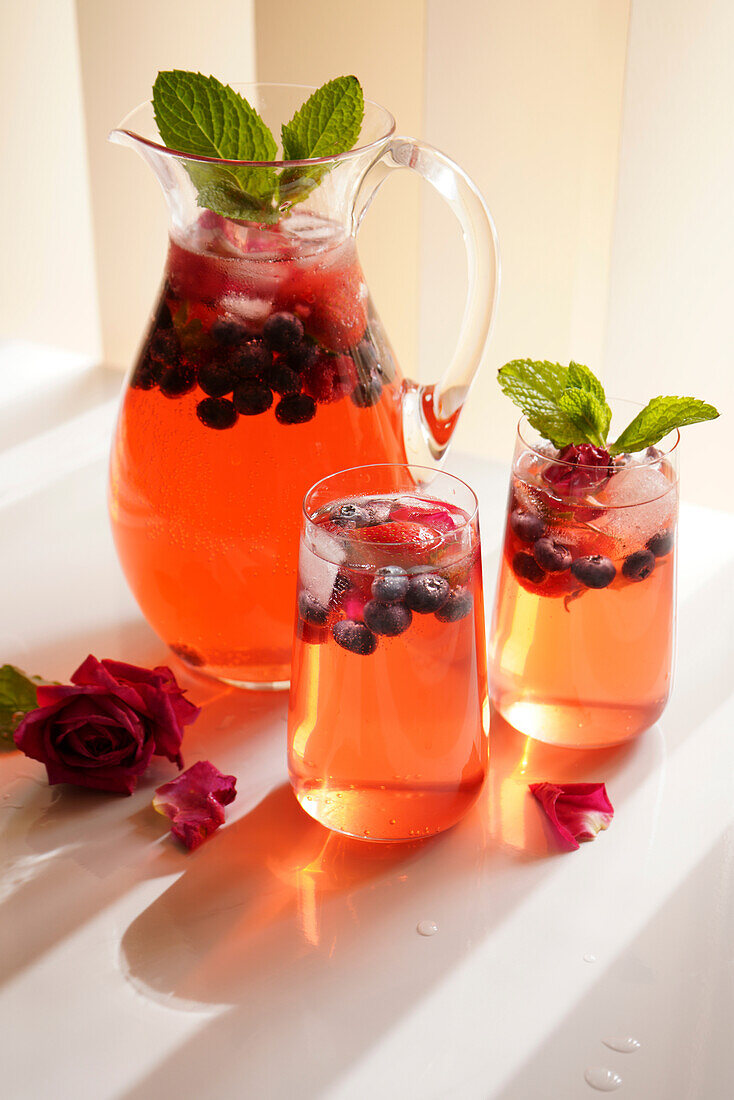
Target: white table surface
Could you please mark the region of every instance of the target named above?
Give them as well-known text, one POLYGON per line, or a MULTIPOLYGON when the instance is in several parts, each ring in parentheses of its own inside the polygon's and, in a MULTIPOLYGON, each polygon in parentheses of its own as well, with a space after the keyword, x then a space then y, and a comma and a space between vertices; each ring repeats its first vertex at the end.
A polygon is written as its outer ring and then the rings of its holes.
MULTIPOLYGON (((204 757, 238 777, 238 795, 220 832, 192 855, 178 848, 150 804, 153 788, 172 774, 166 761, 156 762, 130 799, 47 785, 43 766, 12 751, 0 754, 3 879, 0 888, 0 1095, 8 1100, 154 1100, 260 1098, 527 1100, 592 1100, 586 1069, 605 1066, 620 1075, 620 1100, 723 1100, 734 1095, 734 702, 734 516, 684 505, 681 515, 679 653, 675 693, 660 723, 628 748, 581 753, 529 743, 495 716, 490 777, 478 805, 456 829, 423 846, 370 846, 332 836, 300 811, 286 786, 284 695, 235 693, 188 677, 189 695, 205 709, 184 740, 187 764, 204 757), (617 813, 610 829, 574 854, 549 853, 538 805, 526 793, 535 779, 605 780, 617 813), (641 1043, 636 1053, 614 1053, 602 1040, 624 1036, 641 1043), (415 931, 421 920, 437 921, 438 933, 427 939, 415 931)), ((30 373, 27 386, 0 415, 0 563, 0 660, 64 681, 88 652, 149 665, 169 658, 141 617, 116 562, 105 513, 105 453, 112 422, 114 381, 97 373, 70 376, 47 401, 49 382, 30 373)), ((480 494, 488 605, 492 598, 505 500, 507 470, 456 455, 448 467, 471 481, 480 494)))

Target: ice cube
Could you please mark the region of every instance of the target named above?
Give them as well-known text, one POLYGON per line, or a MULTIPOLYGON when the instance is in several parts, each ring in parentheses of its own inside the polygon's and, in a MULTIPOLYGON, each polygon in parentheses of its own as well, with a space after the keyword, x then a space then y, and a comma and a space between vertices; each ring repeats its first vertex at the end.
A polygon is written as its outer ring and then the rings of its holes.
POLYGON ((658 464, 649 465, 631 464, 615 474, 596 496, 596 500, 607 510, 592 523, 595 528, 602 530, 619 542, 623 553, 642 547, 654 535, 669 529, 674 525, 677 506, 677 485, 658 464))
POLYGON ((305 589, 323 606, 327 606, 338 574, 340 565, 346 559, 346 552, 343 542, 320 527, 311 525, 307 534, 308 542, 304 540, 301 544, 299 562, 300 586, 305 589))

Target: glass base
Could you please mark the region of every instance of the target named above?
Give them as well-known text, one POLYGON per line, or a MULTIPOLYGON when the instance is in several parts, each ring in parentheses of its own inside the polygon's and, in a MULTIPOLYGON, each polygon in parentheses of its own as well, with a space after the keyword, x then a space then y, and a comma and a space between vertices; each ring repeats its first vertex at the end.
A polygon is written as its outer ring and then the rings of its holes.
MULTIPOLYGON (((225 676, 217 675, 212 677, 235 688, 251 691, 267 691, 271 692, 286 691, 290 689, 290 680, 254 681, 234 679, 225 676)), ((212 676, 211 672, 206 674, 212 676)))
POLYGON ((510 693, 492 692, 492 700, 496 709, 508 724, 521 733, 543 743, 569 749, 603 749, 624 744, 639 736, 652 726, 664 709, 665 700, 642 705, 589 703, 584 701, 568 702, 561 700, 532 700, 510 693))
POLYGON ((173 652, 175 657, 190 673, 240 689, 250 691, 266 691, 270 692, 287 691, 290 686, 290 664, 274 664, 230 667, 226 666, 202 665, 187 660, 179 653, 173 652))

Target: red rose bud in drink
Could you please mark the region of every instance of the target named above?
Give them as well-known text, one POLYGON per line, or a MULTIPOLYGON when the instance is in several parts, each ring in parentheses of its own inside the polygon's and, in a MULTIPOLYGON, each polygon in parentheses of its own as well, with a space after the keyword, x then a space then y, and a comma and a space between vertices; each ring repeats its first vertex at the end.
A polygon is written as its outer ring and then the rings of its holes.
POLYGON ((566 850, 579 849, 579 841, 593 840, 600 831, 606 829, 611 822, 614 812, 603 783, 581 783, 557 784, 543 782, 530 785, 529 790, 541 804, 560 847, 566 850))
POLYGON ((543 477, 559 495, 568 495, 583 494, 593 488, 597 488, 607 480, 614 472, 614 463, 608 451, 590 444, 570 445, 563 448, 557 456, 559 461, 550 465, 544 470, 543 477))
POLYGON ((73 675, 71 685, 40 685, 36 691, 38 707, 26 714, 13 735, 17 747, 28 756, 45 764, 50 784, 65 783, 116 793, 131 794, 153 755, 161 755, 182 766, 180 749, 184 726, 193 722, 200 710, 186 700, 171 671, 162 665, 151 670, 110 660, 99 661, 90 655, 73 675))
POLYGON ((236 777, 222 773, 208 761, 200 761, 193 765, 173 780, 157 788, 153 800, 153 806, 160 813, 170 818, 172 834, 183 843, 188 850, 194 850, 225 821, 224 807, 236 798, 236 777))

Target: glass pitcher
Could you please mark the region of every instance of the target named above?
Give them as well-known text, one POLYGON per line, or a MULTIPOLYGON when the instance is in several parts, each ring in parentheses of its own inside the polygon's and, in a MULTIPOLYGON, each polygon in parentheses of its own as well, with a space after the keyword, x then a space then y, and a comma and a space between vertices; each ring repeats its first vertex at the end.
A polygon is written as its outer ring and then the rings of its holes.
MULTIPOLYGON (((133 111, 110 136, 113 141, 136 149, 156 174, 168 202, 170 242, 162 286, 139 356, 127 379, 111 455, 110 510, 115 543, 125 575, 147 621, 185 664, 232 684, 257 689, 288 686, 301 503, 308 486, 334 471, 371 462, 440 464, 484 350, 496 302, 499 272, 496 233, 481 194, 460 168, 432 146, 394 135, 395 121, 386 109, 366 100, 363 126, 356 147, 337 157, 252 164, 183 155, 161 145, 150 102, 133 111), (442 194, 460 220, 467 252, 469 293, 457 350, 438 384, 420 385, 402 376, 366 287, 354 242, 359 224, 380 183, 396 167, 416 170, 442 194), (262 221, 247 222, 207 209, 193 181, 203 169, 225 195, 229 180, 278 171, 281 182, 278 208, 263 210, 262 221)), ((236 86, 277 134, 314 89, 296 85, 253 84, 236 86)))

